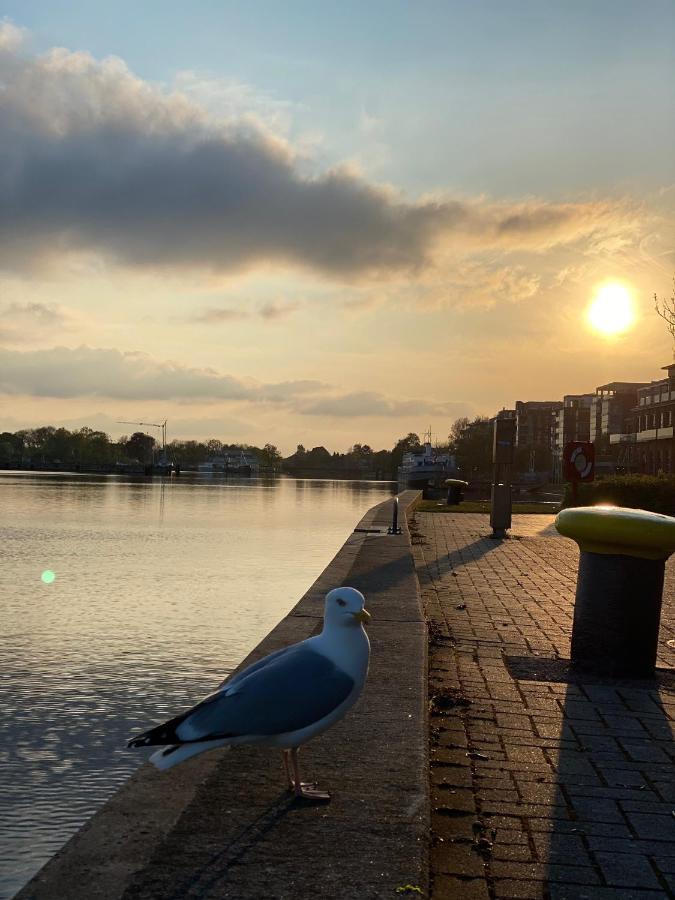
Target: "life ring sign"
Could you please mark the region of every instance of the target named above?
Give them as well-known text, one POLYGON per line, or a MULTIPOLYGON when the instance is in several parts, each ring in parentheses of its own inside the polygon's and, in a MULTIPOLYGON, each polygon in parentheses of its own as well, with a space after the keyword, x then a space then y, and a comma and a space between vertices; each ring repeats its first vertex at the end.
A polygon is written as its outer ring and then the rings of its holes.
POLYGON ((590 482, 594 480, 595 468, 595 448, 593 442, 571 441, 564 446, 563 453, 563 474, 566 481, 575 482, 590 482))

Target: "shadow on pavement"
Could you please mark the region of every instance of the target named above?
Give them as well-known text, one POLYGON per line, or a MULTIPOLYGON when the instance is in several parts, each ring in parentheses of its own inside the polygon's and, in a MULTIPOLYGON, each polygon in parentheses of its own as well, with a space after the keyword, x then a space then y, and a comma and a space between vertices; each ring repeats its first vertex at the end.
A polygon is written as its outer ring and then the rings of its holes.
POLYGON ((546 659, 514 656, 505 658, 509 671, 525 689, 528 681, 564 686, 560 698, 563 715, 558 746, 547 750, 556 778, 550 785, 542 778, 539 802, 549 807, 547 819, 530 819, 539 858, 545 860, 544 880, 552 898, 623 897, 675 896, 675 785, 673 727, 668 713, 675 708, 675 670, 658 668, 654 679, 632 680, 584 677, 576 673, 569 659, 546 659))

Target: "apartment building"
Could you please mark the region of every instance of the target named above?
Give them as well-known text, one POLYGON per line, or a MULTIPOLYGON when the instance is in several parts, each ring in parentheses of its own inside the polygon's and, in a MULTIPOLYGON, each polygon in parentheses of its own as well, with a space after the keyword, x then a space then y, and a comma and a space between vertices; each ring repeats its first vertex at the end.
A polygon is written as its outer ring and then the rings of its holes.
POLYGON ((516 433, 516 449, 517 463, 522 471, 537 472, 541 473, 550 471, 554 416, 563 404, 561 400, 555 401, 517 401, 515 405, 516 433))
POLYGON ((610 444, 616 452, 617 470, 653 474, 674 472, 675 460, 674 426, 675 418, 675 363, 662 368, 668 373, 666 377, 641 386, 637 390, 636 403, 623 427, 610 434, 610 444))
POLYGON ((637 383, 627 382, 613 382, 596 388, 596 393, 591 404, 591 439, 595 442, 596 454, 610 452, 610 435, 623 432, 625 427, 632 418, 632 413, 638 402, 638 391, 650 385, 646 382, 637 383))
POLYGON ((565 445, 571 441, 591 441, 591 407, 596 394, 588 394, 565 395, 560 408, 554 412, 553 432, 551 444, 553 471, 554 480, 560 480, 562 476, 562 456, 565 445))
POLYGON ((515 405, 516 431, 516 446, 525 449, 545 448, 550 451, 552 440, 552 426, 555 414, 563 405, 563 401, 517 401, 515 405))

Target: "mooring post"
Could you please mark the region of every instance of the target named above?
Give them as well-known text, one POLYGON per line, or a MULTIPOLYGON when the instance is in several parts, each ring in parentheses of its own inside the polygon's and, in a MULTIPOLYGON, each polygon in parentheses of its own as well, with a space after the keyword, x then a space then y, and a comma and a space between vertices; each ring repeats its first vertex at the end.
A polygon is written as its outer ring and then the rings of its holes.
POLYGON ((653 677, 656 663, 664 578, 665 561, 675 550, 675 518, 642 510, 604 506, 567 508, 558 514, 554 525, 560 533, 577 541, 581 552, 578 571, 571 648, 571 662, 579 669, 611 677, 653 677))
POLYGON ((511 470, 514 458, 516 435, 516 420, 505 411, 497 415, 494 421, 493 432, 493 480, 491 488, 491 499, 490 524, 493 530, 491 537, 500 539, 506 537, 506 531, 511 528, 512 501, 511 492, 511 470))
POLYGON ((388 529, 388 534, 393 535, 402 534, 401 529, 398 525, 398 516, 399 498, 394 496, 393 504, 392 525, 388 529))

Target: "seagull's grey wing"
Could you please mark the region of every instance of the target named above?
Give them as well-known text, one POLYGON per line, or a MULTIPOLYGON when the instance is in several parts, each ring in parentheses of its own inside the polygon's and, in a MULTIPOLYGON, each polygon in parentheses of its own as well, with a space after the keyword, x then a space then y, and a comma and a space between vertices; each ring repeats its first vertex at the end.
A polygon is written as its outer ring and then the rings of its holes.
POLYGON ((188 713, 175 730, 178 740, 184 742, 250 735, 276 735, 299 730, 325 717, 344 701, 355 687, 353 679, 324 656, 299 643, 263 667, 251 672, 229 691, 227 686, 188 713))
POLYGON ((232 676, 228 676, 219 686, 218 691, 226 686, 230 688, 254 672, 265 667, 275 660, 295 650, 300 645, 297 644, 285 647, 271 653, 232 676))
POLYGON ((233 676, 229 676, 218 687, 215 691, 208 695, 195 706, 179 715, 132 738, 127 742, 127 746, 131 748, 168 745, 181 742, 176 729, 189 717, 199 711, 207 709, 216 701, 222 701, 224 691, 234 690, 238 684, 250 675, 268 666, 280 658, 299 649, 305 642, 282 648, 270 654, 233 676))

